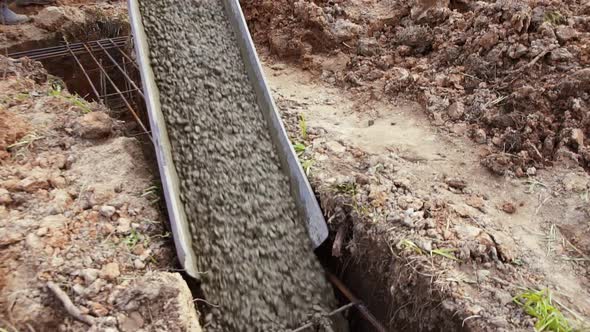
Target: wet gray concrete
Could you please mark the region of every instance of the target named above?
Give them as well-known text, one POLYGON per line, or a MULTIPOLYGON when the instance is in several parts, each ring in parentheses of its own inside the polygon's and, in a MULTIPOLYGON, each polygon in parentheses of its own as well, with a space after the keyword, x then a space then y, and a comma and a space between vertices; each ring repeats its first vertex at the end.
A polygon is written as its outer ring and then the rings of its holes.
POLYGON ((208 331, 281 331, 301 326, 319 311, 331 311, 336 305, 332 291, 312 250, 303 219, 299 215, 290 192, 288 179, 282 170, 252 87, 250 83, 235 38, 220 0, 140 0, 140 6, 150 47, 152 65, 160 93, 161 103, 172 145, 175 166, 181 182, 181 195, 190 223, 198 269, 202 272, 202 287, 208 301, 220 307, 213 309, 214 317, 208 331))

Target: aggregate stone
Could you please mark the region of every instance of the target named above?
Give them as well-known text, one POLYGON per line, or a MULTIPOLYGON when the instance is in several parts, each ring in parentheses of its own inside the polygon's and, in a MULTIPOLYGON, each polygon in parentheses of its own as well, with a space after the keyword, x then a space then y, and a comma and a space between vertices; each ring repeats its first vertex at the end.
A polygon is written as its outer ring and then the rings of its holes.
POLYGON ((208 331, 283 331, 301 326, 317 312, 315 305, 329 313, 336 305, 332 290, 324 277, 320 264, 314 256, 302 217, 298 213, 289 188, 289 182, 281 167, 238 48, 236 39, 220 0, 140 0, 140 8, 150 48, 151 63, 160 95, 161 106, 172 147, 174 164, 180 179, 181 198, 189 220, 203 291, 208 302, 216 304, 208 331))

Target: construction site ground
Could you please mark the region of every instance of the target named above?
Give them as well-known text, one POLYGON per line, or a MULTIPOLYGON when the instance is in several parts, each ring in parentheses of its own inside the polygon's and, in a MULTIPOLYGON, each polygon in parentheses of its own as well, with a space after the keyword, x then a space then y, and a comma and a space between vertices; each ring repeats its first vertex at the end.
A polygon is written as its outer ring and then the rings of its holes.
MULTIPOLYGON (((517 302, 536 291, 551 292, 552 304, 564 317, 557 326, 587 330, 590 313, 590 204, 588 136, 590 3, 550 1, 399 1, 393 0, 289 1, 242 1, 242 5, 272 91, 298 156, 319 199, 332 234, 323 254, 326 262, 392 331, 420 330, 529 331, 542 320, 517 302)), ((179 274, 159 192, 157 170, 139 137, 128 136, 125 123, 112 117, 107 109, 71 94, 34 61, 1 59, 0 66, 0 327, 8 331, 81 331, 89 329, 131 331, 198 330, 198 316, 188 287, 179 274), (89 323, 81 322, 64 310, 54 286, 59 286, 89 323)), ((124 2, 58 1, 58 7, 27 7, 34 21, 22 26, 0 27, 0 47, 19 50, 67 38, 72 42, 128 34, 124 2)), ((361 322, 354 322, 351 330, 368 330, 361 322)))

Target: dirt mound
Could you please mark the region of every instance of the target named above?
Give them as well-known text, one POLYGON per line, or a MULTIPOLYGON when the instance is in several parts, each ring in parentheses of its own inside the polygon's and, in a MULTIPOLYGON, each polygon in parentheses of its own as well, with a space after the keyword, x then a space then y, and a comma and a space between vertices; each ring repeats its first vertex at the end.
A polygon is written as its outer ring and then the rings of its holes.
POLYGON ((163 272, 146 273, 150 270, 170 270, 176 267, 171 236, 166 227, 166 218, 161 214, 159 184, 143 154, 142 145, 137 139, 118 136, 117 123, 102 106, 90 103, 42 79, 46 74, 39 63, 26 60, 16 61, 0 57, 0 72, 7 72, 6 79, 0 81, 0 213, 0 330, 71 331, 122 331, 151 330, 200 331, 190 292, 179 274, 163 272))
MULTIPOLYGON (((578 326, 585 331, 590 310, 588 291, 588 243, 586 198, 590 176, 581 168, 541 170, 527 180, 496 176, 480 165, 477 145, 431 127, 416 103, 392 106, 387 100, 359 105, 357 96, 319 81, 314 74, 280 63, 271 63, 265 70, 287 130, 320 201, 331 231, 331 242, 324 249, 334 273, 338 273, 378 318, 392 330, 440 330, 509 331, 526 330, 544 323, 529 318, 526 310, 513 301, 528 289, 550 289, 556 305, 569 318, 570 324, 561 319, 560 326, 578 326), (359 107, 372 110, 359 115, 359 107)), ((362 331, 370 329, 363 320, 358 320, 352 329, 362 331)))
POLYGON ((590 135, 589 119, 587 113, 590 84, 588 65, 590 60, 587 45, 590 40, 590 8, 587 3, 552 1, 384 1, 299 1, 294 2, 278 1, 260 3, 247 0, 244 5, 251 29, 259 45, 268 45, 270 51, 281 56, 290 55, 321 74, 323 79, 358 92, 370 92, 373 98, 419 99, 434 123, 458 135, 467 135, 488 148, 481 162, 497 174, 513 173, 520 176, 551 165, 556 161, 579 164, 587 168, 590 164, 590 154, 585 137, 590 135), (355 26, 340 39, 338 27, 355 26), (344 58, 343 65, 335 66, 336 58, 344 58))

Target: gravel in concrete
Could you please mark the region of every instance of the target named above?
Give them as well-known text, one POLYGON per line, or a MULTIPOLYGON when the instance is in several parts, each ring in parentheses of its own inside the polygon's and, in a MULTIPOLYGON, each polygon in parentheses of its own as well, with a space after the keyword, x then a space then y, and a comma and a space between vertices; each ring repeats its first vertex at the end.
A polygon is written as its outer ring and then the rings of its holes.
POLYGON ((152 65, 160 93, 162 108, 172 144, 175 166, 181 180, 181 195, 190 223, 199 268, 203 273, 203 289, 208 302, 220 306, 213 310, 214 316, 210 331, 282 331, 300 326, 319 311, 331 311, 336 305, 332 291, 312 250, 303 221, 290 194, 288 179, 282 170, 239 52, 235 37, 221 2, 216 0, 141 0, 140 5, 151 53, 152 65))

